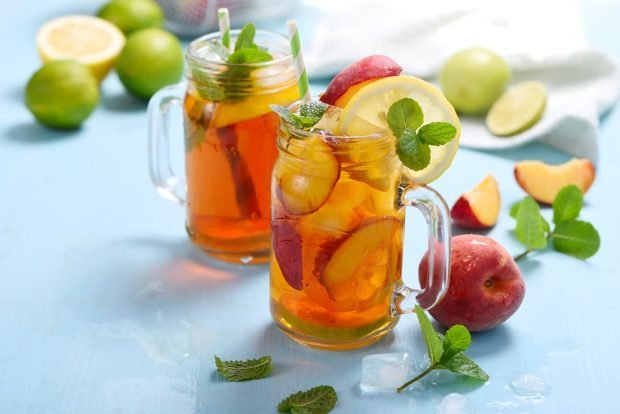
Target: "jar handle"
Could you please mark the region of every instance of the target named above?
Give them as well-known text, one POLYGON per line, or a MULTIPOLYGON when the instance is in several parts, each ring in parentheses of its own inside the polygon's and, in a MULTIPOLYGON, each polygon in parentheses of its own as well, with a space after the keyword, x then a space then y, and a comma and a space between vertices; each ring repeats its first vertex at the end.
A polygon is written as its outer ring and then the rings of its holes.
POLYGON ((170 111, 173 107, 182 107, 182 98, 187 85, 180 83, 162 88, 150 99, 147 112, 148 118, 149 169, 151 179, 158 193, 163 197, 182 205, 186 205, 186 183, 184 178, 176 174, 173 169, 170 154, 169 121, 170 111))
POLYGON ((399 190, 400 196, 398 202, 401 206, 414 207, 422 213, 428 225, 428 271, 421 290, 411 288, 401 283, 396 288, 392 302, 392 312, 394 316, 413 312, 417 303, 424 309, 429 309, 436 305, 443 297, 448 289, 450 277, 451 242, 451 224, 448 205, 437 191, 425 185, 400 185, 399 190))

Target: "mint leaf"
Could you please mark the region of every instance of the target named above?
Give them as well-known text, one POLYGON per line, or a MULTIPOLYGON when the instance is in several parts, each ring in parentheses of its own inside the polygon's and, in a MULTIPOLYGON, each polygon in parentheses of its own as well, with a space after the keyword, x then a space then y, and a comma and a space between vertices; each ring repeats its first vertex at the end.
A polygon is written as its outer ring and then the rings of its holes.
POLYGON ((545 248, 547 244, 547 240, 541 218, 540 208, 537 202, 532 197, 527 197, 520 202, 516 215, 517 224, 516 222, 515 234, 516 238, 530 250, 533 249, 540 249, 545 248))
POLYGON ((242 28, 239 34, 235 43, 234 51, 236 52, 243 49, 258 49, 257 45, 254 44, 254 40, 256 29, 253 23, 246 23, 242 28))
POLYGON ((448 329, 443 340, 443 354, 440 363, 444 363, 452 359, 457 354, 467 349, 471 343, 471 335, 465 326, 461 325, 454 325, 448 329))
POLYGON ((435 145, 437 146, 444 145, 451 141, 456 135, 457 130, 452 124, 444 122, 431 122, 421 127, 418 131, 418 135, 423 143, 430 145, 435 145))
POLYGON ((271 356, 265 356, 258 359, 249 359, 245 361, 223 361, 217 356, 215 356, 215 362, 218 372, 229 381, 244 381, 257 379, 265 377, 269 375, 271 371, 271 356))
POLYGON ((436 331, 434 329, 428 317, 423 309, 419 305, 415 305, 415 310, 420 326, 421 330, 427 349, 427 351, 432 363, 438 363, 441 359, 443 352, 443 346, 436 331))
POLYGON ((328 107, 328 105, 322 102, 307 102, 309 103, 304 103, 300 106, 299 115, 304 117, 317 118, 322 118, 324 114, 328 107))
POLYGON ((438 368, 445 369, 458 374, 477 379, 484 381, 487 381, 489 378, 488 374, 479 366, 462 352, 460 352, 444 363, 439 364, 438 368))
POLYGON ((286 107, 278 105, 270 105, 271 109, 275 112, 287 123, 298 129, 305 129, 310 128, 320 121, 321 117, 306 116, 298 115, 293 113, 289 111, 286 107))
POLYGON ((586 259, 594 255, 598 250, 600 246, 600 237, 593 225, 587 222, 578 220, 570 220, 568 221, 563 221, 557 224, 552 234, 553 247, 558 251, 581 259, 586 259))
POLYGON ((553 211, 553 222, 556 224, 566 221, 572 220, 577 218, 583 206, 583 195, 580 189, 574 185, 568 185, 559 192, 555 198, 552 205, 553 211))
MULTIPOLYGON (((516 219, 521 204, 525 199, 518 202, 514 203, 511 207, 509 214, 512 218, 516 219)), ((546 219, 541 215, 540 217, 541 223, 542 228, 545 233, 548 233, 550 230, 550 226, 546 219)))
POLYGON ((280 413, 304 414, 325 414, 330 412, 334 407, 337 401, 337 394, 333 387, 325 385, 312 388, 306 391, 300 391, 289 396, 280 402, 277 408, 280 413))
MULTIPOLYGON (((256 49, 241 49, 236 51, 229 56, 227 63, 232 64, 245 64, 258 63, 270 61, 273 59, 272 55, 266 52, 256 49)), ((248 74, 244 77, 248 77, 249 73, 248 74)))
POLYGON ((387 115, 387 121, 388 125, 395 137, 402 138, 405 129, 409 129, 415 132, 420 125, 422 125, 424 117, 420 105, 414 100, 410 98, 403 98, 392 104, 389 109, 387 115))
POLYGON ((430 147, 420 141, 414 130, 407 128, 406 127, 397 143, 396 151, 403 165, 415 171, 420 171, 427 167, 430 163, 431 155, 430 147))

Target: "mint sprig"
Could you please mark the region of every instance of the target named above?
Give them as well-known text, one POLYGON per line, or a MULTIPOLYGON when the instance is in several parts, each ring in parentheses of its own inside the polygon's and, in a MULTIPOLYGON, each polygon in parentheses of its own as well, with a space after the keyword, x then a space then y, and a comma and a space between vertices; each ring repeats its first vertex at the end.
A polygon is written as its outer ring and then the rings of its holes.
POLYGON ((259 379, 268 376, 271 372, 271 356, 266 356, 256 359, 250 359, 243 361, 223 361, 217 356, 215 356, 215 362, 218 372, 229 381, 245 381, 259 379))
POLYGON ((197 83, 197 91, 203 99, 214 101, 237 100, 245 98, 250 92, 253 84, 251 73, 257 68, 247 66, 251 64, 265 62, 273 60, 273 56, 267 52, 265 48, 258 46, 254 41, 256 30, 254 24, 248 22, 240 31, 235 43, 234 49, 232 53, 219 41, 213 40, 208 43, 207 47, 229 65, 225 71, 220 74, 214 79, 200 70, 193 70, 192 73, 197 83))
POLYGON ((563 188, 558 194, 552 203, 554 228, 552 228, 542 215, 538 204, 533 198, 527 197, 513 205, 509 214, 516 219, 515 238, 526 246, 526 250, 513 258, 518 261, 533 251, 546 248, 550 240, 555 250, 580 259, 586 259, 596 254, 600 246, 600 237, 597 230, 591 223, 578 219, 583 206, 583 195, 580 189, 574 185, 570 185, 563 188))
POLYGON ((429 357, 431 361, 429 367, 415 377, 404 384, 397 388, 397 393, 402 391, 434 370, 443 369, 458 374, 483 381, 488 381, 489 375, 472 360, 463 353, 471 345, 471 336, 467 328, 461 325, 455 325, 448 329, 444 337, 435 331, 428 317, 425 312, 420 306, 416 305, 415 310, 426 346, 429 357))
POLYGON ((279 403, 277 408, 279 413, 304 414, 327 414, 333 409, 337 401, 337 394, 333 387, 325 385, 321 385, 305 391, 300 391, 290 395, 279 403))
POLYGON ((420 106, 416 101, 410 98, 403 98, 393 103, 387 113, 387 123, 394 136, 398 139, 397 148, 397 153, 403 165, 415 171, 421 171, 429 165, 431 160, 431 150, 429 146, 437 146, 444 145, 451 141, 456 135, 457 130, 452 124, 444 122, 433 122, 423 125, 424 115, 420 106))
POLYGON ((283 119, 287 123, 298 129, 310 129, 320 121, 328 106, 326 104, 319 102, 310 102, 302 104, 298 114, 289 111, 286 107, 278 105, 270 105, 271 109, 283 119))

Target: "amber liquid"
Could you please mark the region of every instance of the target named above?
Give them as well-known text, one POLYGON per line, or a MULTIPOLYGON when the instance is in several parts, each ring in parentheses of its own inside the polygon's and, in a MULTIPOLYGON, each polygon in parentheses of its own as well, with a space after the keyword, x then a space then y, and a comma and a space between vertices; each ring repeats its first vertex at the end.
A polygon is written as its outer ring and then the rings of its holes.
POLYGON ((228 102, 213 102, 203 99, 195 92, 190 89, 186 95, 184 105, 186 146, 187 206, 187 231, 193 242, 215 257, 226 261, 246 263, 260 263, 268 260, 269 253, 270 189, 271 171, 277 155, 276 140, 279 119, 269 108, 270 103, 285 105, 298 98, 298 88, 294 85, 277 92, 251 95, 240 101, 228 102))
MULTIPOLYGON (((340 170, 338 178, 328 198, 317 210, 303 214, 291 214, 282 198, 277 196, 280 188, 282 166, 287 163, 287 154, 281 154, 274 170, 274 190, 272 220, 274 251, 271 262, 271 309, 274 319, 281 329, 294 340, 308 346, 325 349, 338 350, 357 348, 374 342, 390 331, 397 321, 390 311, 392 294, 401 277, 404 211, 395 202, 400 175, 394 160, 387 156, 369 163, 340 147, 338 156, 340 170)), ((299 175, 318 176, 321 171, 303 172, 303 166, 290 164, 289 171, 299 167, 299 175)))

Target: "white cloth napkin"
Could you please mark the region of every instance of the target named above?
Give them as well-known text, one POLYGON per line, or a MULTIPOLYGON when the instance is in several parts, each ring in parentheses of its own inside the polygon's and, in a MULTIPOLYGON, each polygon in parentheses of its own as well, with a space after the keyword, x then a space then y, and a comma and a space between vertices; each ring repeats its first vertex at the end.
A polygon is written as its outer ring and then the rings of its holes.
POLYGON ((304 40, 304 56, 309 74, 313 77, 331 76, 348 64, 366 55, 375 54, 388 55, 404 67, 405 72, 433 81, 445 60, 456 51, 471 46, 483 46, 494 50, 505 58, 513 70, 513 83, 524 80, 540 80, 548 87, 548 103, 543 117, 533 128, 509 138, 495 137, 485 129, 484 118, 462 117, 462 131, 461 144, 466 147, 485 149, 499 149, 517 146, 537 139, 575 156, 598 160, 597 131, 599 116, 611 108, 620 95, 620 71, 616 62, 608 55, 587 46, 577 0, 532 0, 496 1, 477 0, 465 2, 461 0, 392 0, 388 1, 366 0, 312 0, 324 14, 314 28, 314 33, 304 40))

